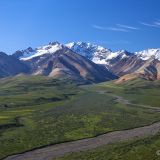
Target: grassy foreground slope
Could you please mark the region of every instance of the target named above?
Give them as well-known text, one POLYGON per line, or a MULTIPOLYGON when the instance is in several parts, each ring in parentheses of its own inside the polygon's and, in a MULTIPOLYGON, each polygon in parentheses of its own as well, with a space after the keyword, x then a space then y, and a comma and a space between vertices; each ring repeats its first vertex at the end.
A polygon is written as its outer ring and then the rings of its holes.
POLYGON ((156 112, 152 110, 138 106, 127 105, 120 102, 116 102, 114 95, 126 96, 124 97, 138 104, 139 103, 156 106, 160 103, 158 99, 160 85, 158 82, 152 83, 140 80, 127 83, 123 85, 119 85, 109 82, 94 85, 82 86, 77 86, 74 82, 66 80, 61 80, 38 76, 29 77, 21 76, 20 77, 8 78, 0 81, 0 159, 9 155, 22 152, 46 145, 85 138, 94 136, 111 131, 127 129, 150 124, 156 121, 160 121, 160 112, 156 112), (150 94, 152 98, 152 102, 148 100, 150 94), (137 99, 140 92, 141 98, 137 99), (138 93, 135 92, 138 88, 138 93), (143 97, 146 99, 141 99, 143 97))
POLYGON ((83 152, 68 154, 63 157, 57 158, 53 160, 160 160, 160 135, 157 135, 157 136, 145 138, 143 139, 135 140, 113 144, 101 147, 91 150, 83 152))

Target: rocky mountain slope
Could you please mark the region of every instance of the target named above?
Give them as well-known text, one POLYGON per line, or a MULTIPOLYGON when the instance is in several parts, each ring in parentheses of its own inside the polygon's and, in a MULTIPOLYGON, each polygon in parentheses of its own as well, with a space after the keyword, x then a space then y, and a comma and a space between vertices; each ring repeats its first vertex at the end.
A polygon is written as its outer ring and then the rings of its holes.
POLYGON ((82 80, 93 82, 99 82, 114 79, 120 77, 119 81, 124 81, 135 78, 139 77, 144 78, 148 80, 155 80, 160 79, 160 49, 149 49, 139 52, 132 53, 125 50, 118 51, 114 52, 111 50, 101 46, 95 45, 90 43, 80 42, 74 42, 64 45, 57 42, 52 42, 47 45, 39 47, 34 49, 30 47, 24 50, 20 50, 15 52, 11 57, 3 53, 0 54, 0 66, 1 64, 0 73, 0 77, 10 76, 22 73, 36 75, 43 75, 53 77, 69 77, 73 79, 77 79, 82 80))
MULTIPOLYGON (((159 59, 156 54, 156 52, 150 53, 154 50, 153 49, 149 49, 151 50, 148 50, 148 53, 144 54, 146 51, 140 52, 135 53, 135 54, 120 60, 115 61, 112 65, 108 66, 109 70, 116 74, 117 76, 118 74, 121 78, 122 79, 126 80, 131 78, 132 77, 136 78, 137 77, 145 78, 145 79, 149 80, 153 80, 160 79, 160 63, 159 59)), ((160 51, 159 52, 160 54, 160 51)))
POLYGON ((74 43, 76 42, 74 42, 66 44, 67 47, 73 51, 91 60, 95 63, 97 64, 110 65, 110 62, 117 59, 122 59, 129 56, 131 53, 128 52, 124 50, 115 52, 112 52, 111 50, 98 45, 91 44, 91 43, 80 42, 74 43))
POLYGON ((160 49, 150 49, 139 52, 131 53, 125 50, 114 52, 109 49, 96 45, 93 45, 89 43, 79 42, 77 43, 70 43, 65 46, 69 47, 72 50, 88 58, 94 62, 98 64, 102 64, 106 66, 110 71, 118 76, 122 77, 122 79, 126 80, 134 77, 139 77, 144 78, 149 80, 153 80, 160 79, 160 49))
POLYGON ((48 45, 34 49, 30 48, 27 49, 22 51, 18 51, 12 56, 19 59, 26 65, 30 68, 30 73, 28 74, 39 75, 43 75, 51 77, 68 77, 74 79, 79 79, 83 80, 87 82, 100 82, 117 78, 117 76, 116 76, 110 72, 108 70, 105 66, 96 64, 91 61, 83 56, 79 55, 72 51, 67 47, 57 42, 52 42, 54 43, 49 43, 48 45))
POLYGON ((4 53, 5 52, 0 52, 0 78, 6 77, 8 76, 12 76, 16 75, 20 73, 27 73, 29 70, 29 68, 23 63, 17 59, 4 53))

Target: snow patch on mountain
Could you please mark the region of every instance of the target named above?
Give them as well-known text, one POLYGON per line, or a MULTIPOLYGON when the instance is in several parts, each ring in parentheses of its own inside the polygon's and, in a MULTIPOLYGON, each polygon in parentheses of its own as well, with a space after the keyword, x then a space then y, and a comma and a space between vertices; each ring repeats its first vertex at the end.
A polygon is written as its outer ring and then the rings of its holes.
POLYGON ((111 52, 111 50, 105 48, 100 46, 89 43, 81 42, 73 42, 65 45, 67 46, 67 47, 73 51, 91 60, 93 59, 95 55, 101 56, 100 57, 100 58, 104 58, 106 55, 107 54, 111 52))
POLYGON ((122 50, 123 51, 112 52, 111 50, 98 45, 94 45, 90 43, 80 42, 74 43, 76 42, 71 42, 73 43, 66 44, 67 47, 73 51, 93 61, 94 63, 99 64, 109 64, 109 62, 110 60, 118 57, 122 59, 128 56, 126 51, 122 50))
POLYGON ((23 61, 31 59, 35 57, 37 57, 41 56, 45 54, 52 54, 59 50, 63 48, 63 45, 57 42, 52 42, 54 43, 49 43, 49 45, 44 45, 46 46, 39 47, 34 50, 30 51, 26 50, 24 50, 23 54, 20 58, 20 60, 24 60, 23 61))
POLYGON ((160 61, 160 49, 150 49, 139 52, 131 53, 124 50, 114 52, 111 50, 98 45, 93 44, 89 43, 81 42, 72 42, 65 45, 61 44, 58 42, 52 42, 47 45, 39 47, 35 49, 33 49, 30 47, 25 50, 18 51, 14 54, 16 58, 20 58, 19 59, 24 61, 29 60, 36 57, 42 56, 46 54, 53 54, 59 50, 65 48, 69 49, 68 48, 74 52, 83 56, 87 58, 97 64, 111 65, 114 61, 117 61, 122 59, 127 58, 134 55, 141 59, 145 61, 151 59, 156 59, 160 61))
POLYGON ((160 61, 160 48, 156 49, 149 49, 138 52, 136 52, 137 57, 138 57, 143 60, 145 61, 151 59, 156 59, 160 61))

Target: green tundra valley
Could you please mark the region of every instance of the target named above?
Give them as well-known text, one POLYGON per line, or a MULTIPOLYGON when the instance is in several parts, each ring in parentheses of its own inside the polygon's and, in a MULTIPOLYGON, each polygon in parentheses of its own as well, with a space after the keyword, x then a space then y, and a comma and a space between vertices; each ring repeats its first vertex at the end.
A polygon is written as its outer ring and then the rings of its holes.
MULTIPOLYGON (((160 92, 160 85, 159 81, 152 82, 140 79, 133 80, 120 84, 116 84, 114 81, 95 84, 84 85, 80 85, 71 80, 61 79, 56 79, 40 76, 18 76, 11 78, 5 78, 0 81, 0 158, 2 159, 10 155, 20 153, 49 145, 93 137, 109 132, 125 130, 148 125, 160 121, 160 102, 159 98, 160 92)), ((70 154, 62 158, 57 159, 69 160, 74 159, 99 159, 99 155, 103 157, 101 159, 125 159, 129 158, 134 160, 136 156, 140 155, 141 159, 156 159, 156 152, 160 146, 159 134, 146 138, 145 136, 140 139, 128 140, 122 143, 112 144, 92 150, 78 153, 70 154), (108 156, 108 152, 113 153, 108 156)))

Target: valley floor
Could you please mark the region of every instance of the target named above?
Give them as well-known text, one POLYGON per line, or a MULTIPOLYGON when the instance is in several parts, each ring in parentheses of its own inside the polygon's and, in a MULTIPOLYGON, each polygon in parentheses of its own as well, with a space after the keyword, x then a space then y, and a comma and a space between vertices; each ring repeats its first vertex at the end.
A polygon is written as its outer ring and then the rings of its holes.
MULTIPOLYGON (((96 148, 97 147, 113 143, 117 142, 124 141, 135 138, 143 138, 148 136, 152 136, 158 133, 160 129, 160 122, 156 123, 155 123, 149 126, 142 127, 129 130, 119 131, 112 132, 105 134, 92 138, 85 139, 72 142, 68 142, 51 146, 45 147, 41 149, 37 149, 32 151, 17 155, 6 158, 5 160, 51 160, 58 157, 62 156, 68 153, 83 151, 96 148)), ((155 153, 156 155, 156 150, 155 153)))
MULTIPOLYGON (((4 158, 11 155, 15 155, 23 152, 22 157, 31 153, 38 153, 35 155, 39 156, 38 152, 49 148, 48 155, 49 158, 54 158, 54 153, 63 155, 63 151, 57 152, 52 152, 52 149, 57 146, 63 147, 70 145, 64 152, 66 153, 76 151, 78 147, 80 150, 92 148, 113 142, 119 142, 119 140, 126 140, 137 137, 145 138, 145 136, 150 136, 154 135, 155 139, 159 141, 159 136, 155 135, 159 131, 160 113, 160 102, 159 98, 160 94, 160 82, 151 82, 139 79, 127 82, 123 84, 115 84, 112 82, 108 82, 97 84, 78 86, 72 81, 61 79, 61 80, 38 76, 29 77, 22 76, 18 77, 3 79, 0 83, 0 159, 4 158), (39 150, 42 146, 50 146, 43 149, 39 150), (81 143, 87 143, 87 145, 80 146, 81 143), (113 140, 112 134, 117 137, 113 140), (99 139, 98 143, 92 143, 98 140, 99 139), (75 144, 77 147, 76 147, 69 144, 75 144), (106 142, 101 139, 106 138, 106 142), (151 126, 146 128, 142 126, 151 126), (111 138, 107 138, 110 134, 111 138), (34 150, 30 152, 26 151, 34 150), (67 142, 66 144, 62 142, 67 142)), ((88 155, 89 151, 85 151, 85 153, 81 152, 74 155, 69 155, 61 158, 64 159, 79 159, 85 159, 84 155, 88 155)), ((95 154, 101 156, 101 150, 103 154, 108 153, 108 149, 102 149, 93 150, 92 154, 95 154)), ((159 144, 159 142, 155 145, 155 151, 159 144)), ((41 154, 41 157, 45 156, 48 154, 41 154)), ((122 145, 125 151, 127 147, 122 145)), ((120 155, 117 152, 115 156, 120 155)), ((89 158, 87 160, 95 159, 87 157, 89 158)))

